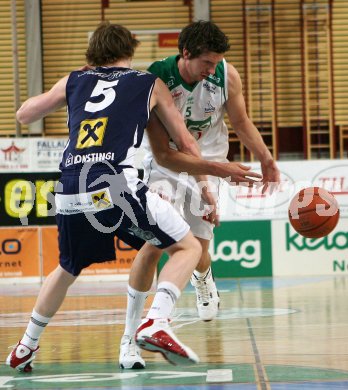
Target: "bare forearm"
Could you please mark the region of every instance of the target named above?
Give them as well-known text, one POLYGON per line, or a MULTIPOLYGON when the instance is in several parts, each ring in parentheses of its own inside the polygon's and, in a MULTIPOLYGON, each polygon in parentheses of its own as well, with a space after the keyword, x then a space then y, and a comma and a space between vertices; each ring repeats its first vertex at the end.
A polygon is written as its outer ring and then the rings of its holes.
POLYGON ((193 155, 192 155, 176 150, 171 149, 166 152, 156 156, 157 162, 162 166, 173 171, 178 172, 186 172, 191 175, 214 175, 216 170, 214 162, 203 160, 193 155))
POLYGON ((45 100, 46 95, 45 94, 33 97, 32 97, 25 101, 16 113, 16 117, 19 122, 23 124, 28 124, 36 121, 42 118, 46 115, 46 111, 42 109, 42 104, 45 100))
POLYGON ((260 179, 262 176, 250 170, 250 167, 248 167, 236 162, 219 162, 204 160, 196 157, 176 150, 171 149, 164 153, 156 154, 156 161, 162 166, 176 172, 185 172, 196 177, 198 181, 207 181, 206 175, 214 176, 224 178, 228 178, 233 182, 244 182, 249 180, 245 177, 260 179))
POLYGON ((66 104, 65 89, 68 77, 69 76, 65 76, 56 83, 49 91, 33 97, 31 97, 25 101, 16 113, 16 117, 19 122, 25 124, 31 123, 44 117, 50 113, 55 111, 65 106, 66 104))
POLYGON ((182 159, 178 161, 180 166, 180 172, 186 171, 195 177, 198 183, 201 182, 207 182, 208 180, 207 175, 211 175, 210 171, 213 169, 211 162, 201 159, 201 152, 197 143, 193 136, 190 133, 190 137, 186 138, 188 142, 182 143, 178 153, 182 153, 181 158, 182 159), (186 170, 187 166, 189 168, 186 170))
POLYGON ((240 140, 247 148, 259 161, 267 161, 273 159, 271 154, 269 150, 265 144, 263 139, 259 131, 252 122, 248 120, 244 123, 240 124, 235 127, 235 131, 238 136, 240 140))

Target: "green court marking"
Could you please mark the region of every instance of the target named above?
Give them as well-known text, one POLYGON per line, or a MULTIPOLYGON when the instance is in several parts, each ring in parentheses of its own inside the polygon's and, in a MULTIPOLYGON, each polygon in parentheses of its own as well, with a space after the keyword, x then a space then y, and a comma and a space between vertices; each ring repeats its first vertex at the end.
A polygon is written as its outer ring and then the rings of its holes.
MULTIPOLYGON (((115 363, 61 363, 43 364, 37 363, 32 374, 21 373, 4 366, 0 366, 0 389, 53 389, 98 388, 120 388, 125 387, 129 389, 144 386, 175 386, 196 385, 207 386, 206 377, 207 371, 213 369, 233 369, 233 383, 255 383, 254 369, 252 364, 200 364, 196 366, 184 367, 175 367, 165 363, 148 363, 145 370, 120 370, 115 363)), ((272 383, 279 382, 309 381, 334 380, 348 379, 348 371, 332 370, 310 367, 288 366, 266 365, 267 379, 272 383)))
POLYGON ((287 382, 287 381, 291 382, 295 380, 297 381, 318 380, 333 380, 348 379, 348 371, 344 371, 331 369, 325 369, 312 367, 286 366, 268 365, 265 366, 268 378, 270 382, 287 382))
POLYGON ((207 385, 206 378, 208 369, 233 369, 233 382, 255 382, 253 367, 249 365, 213 364, 206 365, 200 364, 196 366, 184 367, 178 367, 172 366, 166 363, 148 363, 146 370, 121 370, 115 364, 83 363, 57 364, 40 364, 38 363, 31 374, 21 373, 6 367, 0 367, 0 389, 11 389, 11 387, 16 389, 71 389, 83 387, 88 388, 99 387, 106 388, 127 386, 128 389, 144 386, 172 385, 207 385))

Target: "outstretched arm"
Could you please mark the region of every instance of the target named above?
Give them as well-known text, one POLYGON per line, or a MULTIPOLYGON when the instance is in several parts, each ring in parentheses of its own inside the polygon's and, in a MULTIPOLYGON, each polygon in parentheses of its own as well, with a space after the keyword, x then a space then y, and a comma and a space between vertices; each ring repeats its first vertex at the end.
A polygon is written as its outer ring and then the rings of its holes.
POLYGON ((68 77, 67 75, 61 79, 48 91, 39 95, 30 98, 25 101, 19 109, 16 114, 16 118, 20 123, 25 124, 31 123, 44 117, 50 113, 58 110, 66 105, 66 97, 65 90, 68 77))
POLYGON ((261 162, 261 167, 263 176, 262 180, 264 184, 263 191, 264 193, 270 183, 279 183, 280 179, 280 174, 275 162, 270 152, 264 142, 260 133, 248 116, 246 110, 245 101, 242 92, 242 85, 240 77, 237 71, 233 66, 228 64, 228 99, 226 103, 226 109, 231 124, 239 139, 257 159, 261 162))
POLYGON ((176 172, 186 172, 191 175, 208 175, 227 178, 232 182, 237 184, 244 183, 252 184, 262 178, 260 174, 250 171, 250 167, 234 162, 224 163, 204 160, 198 157, 170 148, 169 143, 170 138, 165 128, 158 118, 156 114, 152 113, 147 128, 147 132, 153 154, 158 164, 176 172))

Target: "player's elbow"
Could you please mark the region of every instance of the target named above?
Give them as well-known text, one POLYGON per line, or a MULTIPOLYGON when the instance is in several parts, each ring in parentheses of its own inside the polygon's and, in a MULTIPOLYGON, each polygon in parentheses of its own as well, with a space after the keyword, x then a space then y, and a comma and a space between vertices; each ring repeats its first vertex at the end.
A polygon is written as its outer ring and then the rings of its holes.
POLYGON ((168 151, 162 151, 156 152, 154 156, 157 163, 158 164, 164 167, 168 167, 169 164, 170 166, 170 150, 166 150, 168 151))
POLYGON ((16 113, 16 118, 18 122, 22 124, 26 124, 30 123, 29 118, 26 114, 24 109, 20 108, 16 113))
POLYGON ((200 157, 199 147, 198 146, 196 141, 192 135, 190 133, 189 136, 184 138, 181 142, 179 147, 178 148, 181 152, 199 157, 200 157))

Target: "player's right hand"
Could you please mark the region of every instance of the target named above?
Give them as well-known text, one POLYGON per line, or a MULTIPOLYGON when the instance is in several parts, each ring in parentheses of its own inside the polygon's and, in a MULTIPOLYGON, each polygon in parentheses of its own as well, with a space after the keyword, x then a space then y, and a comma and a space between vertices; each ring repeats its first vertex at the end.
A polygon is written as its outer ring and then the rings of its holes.
POLYGON ((229 162, 227 163, 220 163, 218 170, 218 176, 223 178, 232 185, 252 186, 253 185, 260 182, 263 178, 262 174, 252 171, 251 172, 251 167, 235 162, 229 162))

